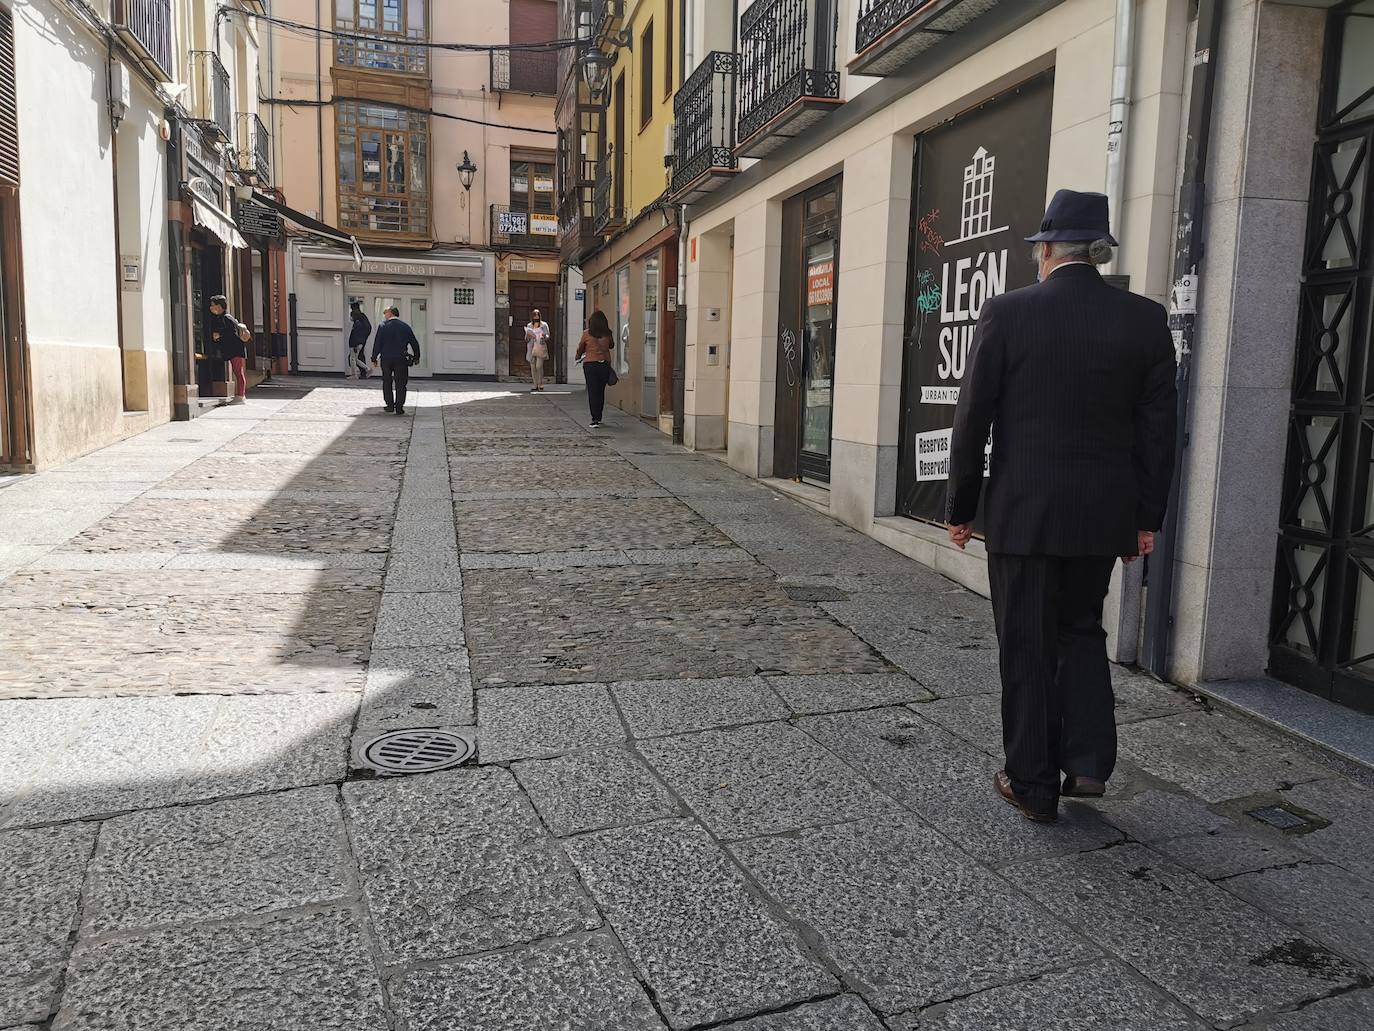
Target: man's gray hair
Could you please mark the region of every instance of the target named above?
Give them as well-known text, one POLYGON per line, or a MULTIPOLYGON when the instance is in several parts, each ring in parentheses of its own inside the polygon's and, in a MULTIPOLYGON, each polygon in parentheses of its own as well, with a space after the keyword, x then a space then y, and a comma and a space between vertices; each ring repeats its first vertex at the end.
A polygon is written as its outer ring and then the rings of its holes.
POLYGON ((1091 241, 1043 241, 1035 243, 1032 251, 1033 259, 1038 262, 1044 257, 1061 261, 1086 261, 1096 265, 1102 265, 1111 261, 1113 256, 1113 246, 1105 237, 1091 241))

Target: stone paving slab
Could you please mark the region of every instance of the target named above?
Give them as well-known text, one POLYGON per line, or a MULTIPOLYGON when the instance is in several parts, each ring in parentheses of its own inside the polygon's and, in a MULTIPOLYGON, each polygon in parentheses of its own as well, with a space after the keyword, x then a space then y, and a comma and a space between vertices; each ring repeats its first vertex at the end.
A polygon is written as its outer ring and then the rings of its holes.
POLYGON ((900 1016, 891 1021, 894 1031, 1028 1031, 1042 1028, 1057 1031, 1203 1031, 1208 1026, 1143 981, 1124 964, 1113 961, 1081 966, 1068 971, 1052 972, 1029 982, 993 989, 917 1013, 900 1016))
POLYGON ((142 1031, 153 1028, 195 1028, 199 1031, 242 1031, 247 1028, 290 1028, 294 1031, 387 1031, 382 994, 361 918, 353 909, 341 908, 311 913, 156 932, 151 935, 80 945, 73 956, 61 1010, 52 1026, 55 1031, 142 1031))
POLYGON ((479 755, 483 763, 500 762, 512 759, 552 756, 580 749, 618 743, 626 739, 626 730, 605 686, 600 684, 515 687, 478 691, 479 755))
POLYGON ((643 738, 781 719, 790 714, 788 708, 770 686, 769 680, 778 678, 725 678, 719 679, 628 681, 610 685, 627 726, 635 737, 643 738))
POLYGON ((1285 800, 1314 813, 1330 822, 1328 826, 1302 836, 1300 844, 1304 851, 1356 873, 1374 883, 1374 836, 1369 829, 1374 828, 1374 792, 1342 777, 1296 785, 1282 794, 1285 800))
POLYGON ((461 648, 464 643, 464 624, 462 599, 458 593, 393 593, 389 591, 384 596, 377 614, 372 646, 381 649, 431 647, 461 648))
POLYGON ((724 545, 730 543, 722 534, 680 502, 671 498, 587 498, 550 500, 532 513, 529 505, 512 501, 470 501, 454 505, 461 546, 466 553, 511 552, 521 553, 554 551, 618 549, 660 549, 705 544, 724 545))
POLYGON ((793 931, 778 922, 765 905, 746 888, 744 880, 702 830, 682 820, 567 839, 567 850, 672 1028, 681 1029, 778 1008, 836 991, 836 979, 807 954, 793 931))
POLYGON ((754 1018, 749 1020, 722 1025, 722 1031, 885 1031, 884 1027, 859 998, 850 994, 814 1003, 806 1003, 783 1012, 754 1018))
POLYGON ((1365 1031, 1374 1026, 1374 989, 1366 989, 1329 999, 1319 1001, 1296 1012, 1280 1016, 1265 1025, 1267 1031, 1365 1031))
POLYGON ((1120 753, 1148 772, 1176 784, 1207 802, 1215 802, 1276 790, 1283 785, 1315 780, 1328 775, 1328 771, 1314 764, 1273 733, 1228 714, 1212 712, 1196 712, 1144 721, 1124 726, 1120 733, 1120 753))
POLYGON ((891 816, 732 844, 729 848, 766 891, 819 935, 820 946, 877 1011, 894 1013, 1013 982, 1097 956, 1097 950, 1053 917, 1011 890, 983 867, 926 826, 908 817, 891 816))
POLYGON ((446 962, 406 974, 392 982, 391 995, 397 1011, 409 1031, 525 1031, 536 1028, 563 1031, 650 1031, 664 1027, 613 938, 604 932, 532 945, 511 951, 446 962))
POLYGON ((408 647, 372 650, 357 726, 380 729, 436 725, 475 725, 474 695, 467 652, 459 647, 408 647))
POLYGON ((792 602, 770 577, 751 564, 676 566, 668 574, 652 567, 549 571, 474 571, 464 576, 470 649, 477 682, 606 682, 653 678, 667 679, 751 675, 765 668, 791 673, 888 672, 888 666, 868 646, 811 605, 792 602))
POLYGON ((46 1020, 55 1007, 69 949, 69 938, 77 920, 86 867, 94 846, 97 828, 89 824, 76 824, 60 827, 0 832, 0 1026, 46 1020))
POLYGON ((725 839, 778 833, 896 811, 899 807, 837 758, 791 725, 773 723, 641 742, 640 748, 646 759, 713 833, 725 839))
POLYGON ((357 893, 348 872, 351 865, 336 788, 331 786, 208 804, 147 811, 108 820, 102 825, 99 846, 89 871, 82 934, 83 938, 208 920, 233 918, 343 899, 357 893))
POLYGON ((818 714, 889 706, 909 702, 924 702, 934 697, 914 680, 904 674, 827 674, 771 677, 766 681, 796 715, 818 714))
POLYGON ((1218 880, 1295 863, 1311 862, 1311 856, 1281 841, 1260 839, 1238 832, 1199 834, 1176 837, 1154 843, 1154 849, 1180 865, 1210 880, 1218 880))
POLYGON ((517 762, 511 768, 551 832, 559 836, 649 822, 684 815, 664 786, 638 756, 621 748, 611 747, 586 751, 547 760, 517 762))
POLYGON ((1209 834, 1224 830, 1231 826, 1231 820, 1213 812, 1197 800, 1183 794, 1151 788, 1126 797, 1115 797, 1111 794, 1096 806, 1105 819, 1136 840, 1149 843, 1187 835, 1209 834))
POLYGON ((1034 824, 1021 818, 995 795, 991 779, 1000 762, 971 750, 965 743, 903 708, 803 718, 796 723, 802 730, 850 764, 890 796, 896 798, 982 861, 997 864, 1100 847, 1120 841, 1122 835, 1087 806, 1069 802, 1061 807, 1059 823, 1049 826, 1034 824))
POLYGON ((1364 966, 1369 976, 1374 977, 1374 885, 1336 866, 1302 863, 1233 877, 1223 882, 1227 890, 1300 930, 1309 938, 1364 966))
POLYGON ((351 835, 373 923, 387 961, 436 959, 471 954, 598 927, 602 920, 508 771, 491 768, 455 771, 386 781, 348 783, 344 795, 351 835))
POLYGON ((1175 865, 1141 845, 1129 844, 1117 848, 1021 865, 1008 873, 1011 880, 1209 1021, 1230 1025, 1263 1011, 1291 1006, 1358 983, 1364 973, 1357 967, 1261 911, 1175 865))

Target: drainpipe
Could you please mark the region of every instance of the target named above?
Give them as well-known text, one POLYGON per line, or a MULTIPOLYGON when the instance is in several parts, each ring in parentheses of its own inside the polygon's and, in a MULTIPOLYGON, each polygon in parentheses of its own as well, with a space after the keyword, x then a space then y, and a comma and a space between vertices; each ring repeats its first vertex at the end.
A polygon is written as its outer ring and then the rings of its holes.
POLYGON ((324 150, 321 48, 323 44, 321 0, 316 0, 315 9, 315 21, 316 25, 315 48, 316 74, 315 78, 316 92, 315 106, 317 118, 318 184, 318 218, 323 221, 328 221, 325 209, 325 173, 324 150))
MULTIPOLYGON (((1133 27, 1135 12, 1135 0, 1117 0, 1114 54, 1107 148, 1106 190, 1114 237, 1122 239, 1122 197, 1124 186, 1124 162, 1130 101, 1129 97, 1133 51, 1133 27)), ((1110 273, 1115 271, 1115 255, 1104 271, 1110 273)))
MULTIPOLYGON (((683 444, 685 440, 685 397, 687 317, 686 294, 689 225, 686 205, 678 205, 679 249, 677 287, 677 306, 675 312, 675 337, 673 379, 673 399, 674 405, 672 439, 675 444, 683 444)), ((682 21, 678 38, 682 40, 682 53, 679 66, 684 80, 694 72, 696 67, 695 0, 688 0, 679 8, 682 21)))
POLYGON ((1189 443, 1188 434, 1192 356, 1201 268, 1204 255, 1203 220, 1208 150, 1220 30, 1220 15, 1217 0, 1199 0, 1183 175, 1180 183, 1175 237, 1174 280, 1169 307, 1169 320, 1178 360, 1177 381, 1178 392, 1176 452, 1165 523, 1158 538, 1154 554, 1148 557, 1146 611, 1142 665, 1159 679, 1167 676, 1173 613, 1173 586, 1181 497, 1182 471, 1189 443))

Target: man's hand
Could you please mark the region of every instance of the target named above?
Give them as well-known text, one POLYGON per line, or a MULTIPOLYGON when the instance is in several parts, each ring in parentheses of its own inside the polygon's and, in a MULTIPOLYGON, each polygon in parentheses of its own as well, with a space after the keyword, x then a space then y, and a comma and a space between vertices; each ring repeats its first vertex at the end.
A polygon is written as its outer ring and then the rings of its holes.
POLYGON ((960 524, 947 524, 948 536, 950 541, 963 551, 972 536, 973 530, 971 522, 960 524))
POLYGON ((1137 531, 1137 551, 1135 555, 1123 556, 1123 563, 1132 564, 1137 558, 1150 555, 1154 549, 1155 534, 1151 531, 1137 531))

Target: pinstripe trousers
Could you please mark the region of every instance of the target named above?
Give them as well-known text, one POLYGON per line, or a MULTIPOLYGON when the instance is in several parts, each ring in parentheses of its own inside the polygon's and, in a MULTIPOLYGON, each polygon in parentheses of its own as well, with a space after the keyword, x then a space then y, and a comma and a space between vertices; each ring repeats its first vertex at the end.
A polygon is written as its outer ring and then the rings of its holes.
POLYGON ((1061 773, 1107 780, 1114 768, 1117 747, 1113 696, 1101 615, 1115 557, 1070 557, 990 553, 989 579, 1000 652, 1003 730, 1007 772, 1018 795, 1033 807, 1051 809, 1058 803, 1061 773))

